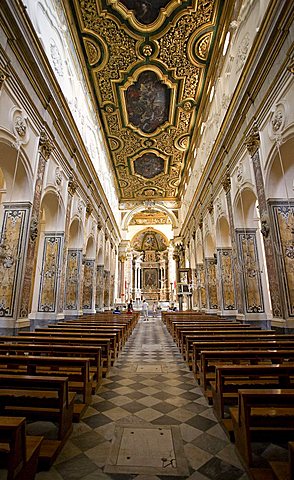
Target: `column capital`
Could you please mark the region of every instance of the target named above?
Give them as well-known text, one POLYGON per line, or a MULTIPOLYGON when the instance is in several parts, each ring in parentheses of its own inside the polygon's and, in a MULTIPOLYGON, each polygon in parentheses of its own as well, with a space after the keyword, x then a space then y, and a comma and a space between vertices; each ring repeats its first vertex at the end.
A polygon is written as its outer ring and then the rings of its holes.
POLYGON ((222 180, 222 185, 225 191, 225 193, 229 193, 231 188, 231 180, 230 175, 228 171, 226 171, 222 180))
POLYGON ((259 148, 260 144, 260 137, 258 127, 256 123, 254 123, 249 133, 246 137, 245 140, 245 144, 248 151, 251 157, 254 155, 259 148))
POLYGON ((51 154, 54 149, 55 148, 52 140, 44 129, 40 133, 39 146, 39 150, 45 160, 48 160, 51 154))
POLYGON ((71 175, 69 176, 68 187, 68 193, 73 196, 77 189, 78 185, 78 183, 73 175, 71 175))

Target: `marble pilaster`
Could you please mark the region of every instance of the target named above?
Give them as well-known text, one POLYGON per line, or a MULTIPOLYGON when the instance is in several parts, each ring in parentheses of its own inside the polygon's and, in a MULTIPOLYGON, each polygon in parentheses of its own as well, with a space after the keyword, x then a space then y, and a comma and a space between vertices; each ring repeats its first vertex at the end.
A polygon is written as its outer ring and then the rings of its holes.
POLYGON ((37 239, 39 234, 39 228, 41 209, 41 199, 43 187, 44 174, 46 163, 49 158, 51 153, 54 149, 52 141, 48 136, 46 132, 42 131, 40 136, 39 145, 39 157, 35 187, 32 207, 26 258, 24 269, 22 289, 20 296, 21 300, 19 306, 18 318, 27 318, 31 310, 33 291, 33 285, 32 278, 34 273, 36 262, 37 239))
POLYGON ((256 125, 255 124, 246 139, 246 146, 252 161, 253 168, 255 177, 256 189, 259 207, 259 212, 261 224, 261 232, 263 235, 264 250, 266 262, 269 286, 272 308, 273 317, 278 318, 285 318, 285 314, 281 300, 283 297, 283 288, 280 284, 277 266, 277 260, 275 257, 275 252, 273 246, 273 236, 272 238, 273 225, 270 219, 266 197, 265 193, 264 182, 259 152, 260 140, 259 133, 256 125))

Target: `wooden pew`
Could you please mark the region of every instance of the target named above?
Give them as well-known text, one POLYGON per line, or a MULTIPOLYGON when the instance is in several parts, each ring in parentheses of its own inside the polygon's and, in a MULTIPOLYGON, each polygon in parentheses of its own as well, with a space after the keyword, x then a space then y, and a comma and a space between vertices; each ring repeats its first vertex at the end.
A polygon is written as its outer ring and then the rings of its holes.
POLYGON ((215 341, 229 341, 248 340, 248 341, 256 339, 257 340, 267 341, 272 340, 289 340, 294 341, 294 334, 282 334, 276 333, 271 330, 263 330, 259 329, 253 330, 245 330, 242 329, 238 330, 229 330, 225 332, 220 332, 216 331, 209 336, 205 340, 205 332, 201 333, 197 333, 197 336, 192 334, 186 336, 186 361, 190 363, 193 358, 193 344, 202 341, 207 341, 212 338, 212 334, 215 341))
POLYGON ((121 349, 125 343, 126 339, 125 331, 124 327, 101 326, 89 326, 89 324, 79 326, 75 325, 74 326, 70 325, 48 325, 48 327, 39 327, 35 329, 35 333, 42 332, 66 332, 96 334, 100 335, 116 334, 117 339, 116 346, 116 353, 118 354, 121 349))
POLYGON ((73 419, 78 422, 82 417, 91 401, 92 385, 90 374, 90 362, 89 358, 41 356, 23 355, 0 355, 0 373, 8 373, 26 375, 32 375, 67 376, 69 379, 69 390, 82 394, 82 403, 74 403, 73 412, 73 419))
MULTIPOLYGON (((40 329, 33 332, 29 332, 23 331, 24 332, 19 332, 18 336, 25 337, 27 336, 30 337, 34 336, 39 338, 46 337, 46 338, 51 337, 57 339, 59 338, 57 337, 70 338, 77 341, 79 344, 81 340, 86 339, 90 340, 93 344, 94 340, 99 345, 102 340, 109 342, 110 346, 110 365, 113 364, 118 354, 118 333, 99 333, 95 334, 87 333, 84 329, 80 332, 66 331, 64 332, 59 330, 49 329, 45 328, 44 330, 40 329)), ((1 336, 0 339, 1 342, 1 336)))
POLYGON ((234 365, 246 364, 248 365, 269 364, 281 364, 294 363, 294 348, 291 350, 285 350, 281 349, 271 350, 266 349, 254 350, 202 350, 200 356, 199 368, 197 378, 205 396, 209 397, 211 393, 209 389, 209 382, 215 380, 216 367, 229 364, 234 365))
MULTIPOLYGON (((183 347, 182 352, 184 360, 190 365, 192 361, 193 355, 193 343, 195 342, 208 340, 213 337, 217 340, 227 340, 242 339, 248 339, 248 340, 256 338, 256 339, 269 338, 277 338, 277 336, 272 330, 250 329, 237 328, 233 329, 229 328, 225 330, 221 329, 214 329, 207 331, 201 330, 190 332, 184 335, 183 340, 183 347)), ((294 334, 293 339, 294 341, 294 334)))
POLYGON ((240 389, 238 393, 238 406, 230 408, 234 431, 235 443, 237 451, 246 468, 253 466, 252 449, 252 442, 261 441, 271 442, 280 441, 284 442, 293 438, 294 422, 294 389, 240 389))
POLYGON ((72 426, 73 406, 76 394, 68 391, 68 377, 39 376, 0 374, 0 414, 7 416, 25 416, 27 420, 36 421, 49 421, 58 424, 58 432, 56 440, 51 440, 44 438, 41 447, 39 460, 43 468, 50 468, 67 439, 72 431, 72 426))
POLYGON ((288 462, 276 461, 270 461, 270 465, 274 476, 274 480, 293 480, 294 478, 294 441, 288 443, 289 460, 288 462))
POLYGON ((244 340, 245 339, 237 340, 223 340, 219 341, 214 337, 207 341, 202 341, 194 342, 193 344, 192 367, 194 375, 198 376, 197 369, 199 364, 201 352, 203 350, 243 350, 254 349, 258 350, 271 349, 269 350, 278 349, 285 349, 289 350, 294 348, 294 340, 288 340, 286 335, 284 339, 269 340, 266 338, 262 339, 262 342, 256 339, 244 340))
POLYGON ((5 336, 0 336, 0 343, 34 344, 57 345, 73 345, 86 347, 89 346, 97 346, 101 347, 102 368, 102 372, 103 376, 106 376, 110 368, 111 364, 111 355, 110 340, 107 338, 103 338, 95 336, 82 337, 78 336, 65 335, 51 335, 47 336, 41 335, 37 335, 33 333, 27 332, 31 335, 5 336))
POLYGON ((10 417, 4 416, 0 418, 0 468, 7 470, 7 480, 33 480, 37 471, 38 459, 43 438, 40 436, 30 436, 26 435, 26 419, 23 417, 10 417))
MULTIPOLYGON (((101 383, 102 379, 102 371, 101 346, 91 346, 69 345, 41 344, 19 343, 15 342, 13 343, 0 343, 0 355, 6 354, 7 355, 34 355, 66 357, 66 356, 80 358, 88 358, 90 362, 90 369, 92 385, 92 393, 94 394, 101 383)), ((19 337, 10 337, 14 339, 19 337)))
POLYGON ((267 365, 224 365, 216 367, 215 381, 210 381, 213 403, 213 408, 217 417, 225 426, 230 432, 231 428, 231 422, 224 422, 224 409, 225 405, 229 405, 236 404, 238 400, 238 390, 244 388, 258 389, 267 388, 294 388, 294 364, 285 364, 267 365))

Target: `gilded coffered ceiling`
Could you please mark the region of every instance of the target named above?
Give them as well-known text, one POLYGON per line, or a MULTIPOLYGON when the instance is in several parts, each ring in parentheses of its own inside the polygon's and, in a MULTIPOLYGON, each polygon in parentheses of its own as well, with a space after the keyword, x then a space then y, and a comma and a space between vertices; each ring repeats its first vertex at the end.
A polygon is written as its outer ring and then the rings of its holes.
POLYGON ((92 87, 117 179, 118 194, 121 201, 156 200, 178 200, 180 187, 189 161, 189 152, 201 99, 205 92, 204 88, 215 39, 222 15, 223 0, 65 0, 65 4, 78 48, 83 55, 92 87))

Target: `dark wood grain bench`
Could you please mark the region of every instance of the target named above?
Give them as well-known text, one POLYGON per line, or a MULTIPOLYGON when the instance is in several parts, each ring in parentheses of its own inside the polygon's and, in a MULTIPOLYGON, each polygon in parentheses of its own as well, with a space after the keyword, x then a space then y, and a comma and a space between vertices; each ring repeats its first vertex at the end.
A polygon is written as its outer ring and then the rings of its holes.
POLYGON ((26 435, 26 419, 23 417, 14 417, 0 416, 0 469, 4 469, 7 470, 7 480, 34 480, 37 469, 39 455, 43 437, 41 436, 30 436, 26 435))
POLYGON ((285 364, 267 365, 224 365, 216 367, 215 380, 210 382, 214 411, 217 417, 227 428, 230 432, 230 422, 223 422, 225 405, 229 405, 236 404, 238 400, 238 390, 244 388, 260 389, 265 388, 294 388, 294 364, 285 364))
POLYGON ((231 364, 232 365, 238 365, 242 364, 253 365, 273 364, 294 363, 294 348, 291 350, 286 350, 280 349, 270 350, 266 349, 262 350, 207 350, 201 351, 199 364, 197 369, 197 373, 196 377, 205 395, 209 395, 209 382, 215 380, 215 373, 218 366, 231 364))
MULTIPOLYGON (((226 329, 216 329, 205 331, 207 330, 200 330, 186 333, 183 339, 182 354, 185 361, 190 365, 192 361, 193 355, 193 343, 199 341, 205 341, 211 339, 213 336, 216 340, 235 339, 251 339, 255 338, 258 339, 266 337, 269 338, 276 338, 276 335, 274 331, 270 330, 234 328, 228 328, 226 329)), ((294 335, 293 338, 294 341, 294 335)))
MULTIPOLYGON (((26 343, 15 343, 0 343, 0 355, 6 354, 7 355, 34 355, 66 357, 84 358, 88 358, 90 363, 90 371, 92 383, 92 393, 95 393, 101 384, 102 378, 102 371, 101 346, 87 346, 85 347, 77 345, 58 345, 52 344, 48 345, 44 344, 26 343)), ((17 338, 16 336, 11 338, 17 338)))
POLYGON ((257 339, 228 340, 218 340, 214 337, 207 341, 202 341, 194 342, 193 344, 192 365, 189 365, 192 369, 195 376, 196 374, 197 365, 200 360, 201 350, 243 350, 254 349, 258 350, 269 349, 294 349, 294 340, 281 339, 269 340, 265 338, 261 341, 257 339))
POLYGON ((111 366, 111 352, 110 339, 106 338, 102 338, 95 335, 95 336, 82 337, 63 334, 59 335, 51 335, 47 336, 43 335, 37 335, 33 333, 27 332, 30 335, 4 336, 0 336, 0 343, 17 343, 32 344, 59 345, 73 345, 86 347, 89 346, 101 347, 102 371, 103 376, 106 376, 111 366))
POLYGON ((67 439, 72 431, 72 425, 73 407, 76 394, 69 391, 68 384, 68 377, 16 375, 8 374, 0 374, 0 414, 7 416, 24 416, 27 420, 34 421, 46 421, 55 423, 58 427, 57 436, 56 440, 47 439, 45 435, 41 446, 40 455, 40 462, 43 468, 50 468, 67 439))
POLYGON ((79 421, 85 412, 92 399, 92 380, 90 374, 90 358, 70 357, 41 356, 23 355, 0 355, 0 373, 6 373, 26 375, 32 375, 67 376, 69 380, 69 390, 75 392, 80 393, 82 397, 82 403, 75 403, 73 410, 73 420, 79 421))
POLYGON ((245 467, 253 467, 252 446, 252 442, 264 441, 269 442, 281 441, 285 442, 293 438, 294 424, 294 389, 240 389, 238 393, 238 406, 230 408, 231 416, 233 424, 236 449, 245 467))

